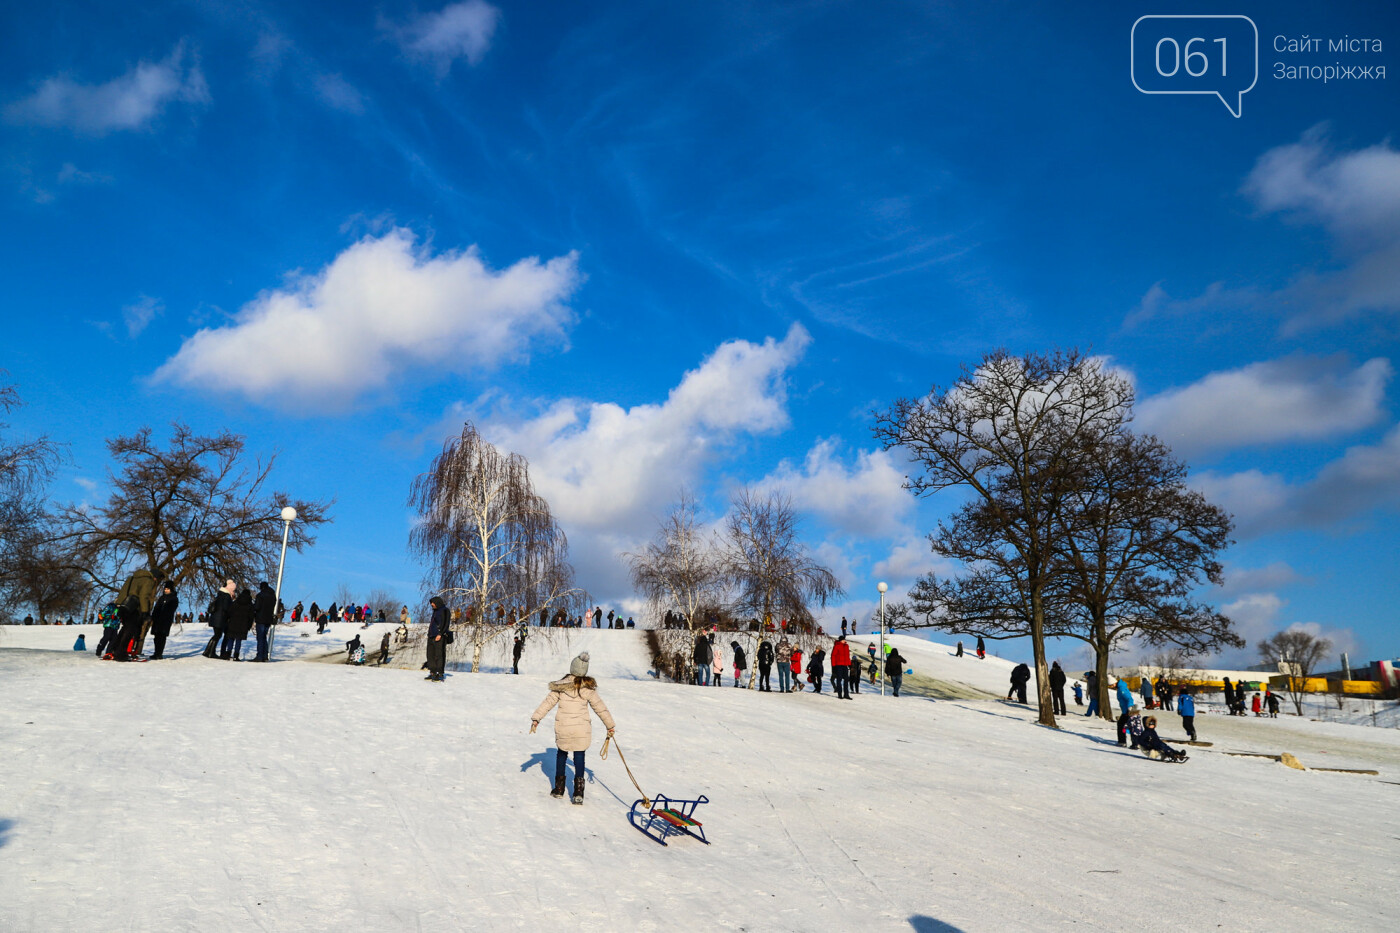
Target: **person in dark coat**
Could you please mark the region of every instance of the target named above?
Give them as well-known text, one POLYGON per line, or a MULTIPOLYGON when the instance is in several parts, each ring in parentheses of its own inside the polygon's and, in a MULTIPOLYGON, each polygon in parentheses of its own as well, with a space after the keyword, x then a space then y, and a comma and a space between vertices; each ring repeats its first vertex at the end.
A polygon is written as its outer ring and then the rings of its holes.
POLYGON ((211 626, 213 633, 203 653, 204 657, 227 659, 227 655, 220 650, 227 633, 229 616, 233 603, 233 595, 236 591, 236 583, 229 578, 210 605, 207 622, 211 626))
POLYGON ((525 635, 519 634, 515 637, 512 649, 512 660, 513 664, 512 673, 518 676, 519 672, 518 668, 520 660, 523 653, 523 648, 525 641, 525 635))
POLYGON ((978 659, 985 659, 985 646, 983 637, 979 636, 977 639, 976 651, 978 659))
POLYGON ((1235 710, 1235 702, 1233 685, 1228 677, 1223 677, 1223 691, 1225 704, 1230 715, 1236 715, 1235 710))
POLYGON ((852 652, 851 657, 851 662, 848 672, 847 684, 849 693, 858 694, 861 679, 863 672, 861 659, 857 653, 852 652))
POLYGON ((254 620, 256 627, 256 642, 257 648, 255 660, 259 662, 267 662, 269 658, 269 643, 268 634, 271 626, 275 624, 277 597, 266 581, 261 581, 258 594, 253 604, 254 620))
POLYGON ((427 661, 429 673, 425 679, 435 682, 442 682, 444 678, 447 644, 447 637, 450 633, 450 614, 442 598, 434 595, 430 601, 432 611, 427 638, 427 661))
POLYGON ((964 649, 963 644, 960 639, 956 644, 956 650, 955 657, 960 658, 964 657, 964 649))
POLYGON ((390 653, 389 655, 391 633, 386 631, 381 642, 380 651, 378 662, 381 666, 389 661, 390 653))
POLYGON ((1157 721, 1155 717, 1147 716, 1143 722, 1142 734, 1139 738, 1138 747, 1151 757, 1153 753, 1167 760, 1186 760, 1187 756, 1182 751, 1171 748, 1160 738, 1156 731, 1157 721))
POLYGON ((134 572, 128 579, 119 593, 116 601, 121 613, 122 622, 116 645, 112 650, 114 660, 123 661, 139 656, 144 629, 157 594, 157 584, 154 576, 149 570, 141 569, 134 572))
POLYGON ((1089 700, 1088 706, 1085 716, 1093 716, 1099 712, 1099 700, 1098 677, 1096 671, 1087 671, 1084 676, 1085 678, 1086 690, 1089 700))
POLYGON ((1052 694, 1052 710, 1055 715, 1066 715, 1066 709, 1064 690, 1067 678, 1058 661, 1055 661, 1049 674, 1049 678, 1052 694))
POLYGON ((252 630, 254 623, 254 609, 251 589, 243 589, 237 596, 230 611, 228 629, 221 653, 224 658, 240 662, 242 645, 252 630))
POLYGON ((765 692, 771 692, 771 672, 774 661, 774 650, 772 644, 764 638, 760 644, 756 656, 756 660, 758 667, 758 690, 765 692))
POLYGON ((160 594, 157 598, 151 612, 153 647, 152 660, 162 659, 164 648, 179 605, 175 584, 168 580, 162 584, 160 594))
POLYGON ((907 660, 899 653, 897 649, 891 648, 886 657, 885 664, 885 674, 893 687, 893 697, 898 697, 907 660))
POLYGON ((734 679, 734 688, 741 688, 742 673, 747 670, 747 663, 745 653, 737 640, 731 642, 731 647, 733 651, 734 679))
POLYGON ((826 653, 823 648, 818 647, 810 656, 807 668, 809 679, 816 693, 820 694, 822 690, 822 683, 825 673, 825 665, 826 653))
POLYGON ((1011 673, 1010 678, 1011 688, 1006 696, 1009 701, 1014 693, 1018 702, 1022 704, 1027 704, 1027 696, 1026 687, 1031 675, 1028 665, 1021 663, 1016 666, 1011 673))
POLYGON ((696 685, 709 686, 710 682, 710 671, 713 660, 713 650, 710 643, 703 634, 697 634, 692 659, 694 663, 696 672, 696 685))

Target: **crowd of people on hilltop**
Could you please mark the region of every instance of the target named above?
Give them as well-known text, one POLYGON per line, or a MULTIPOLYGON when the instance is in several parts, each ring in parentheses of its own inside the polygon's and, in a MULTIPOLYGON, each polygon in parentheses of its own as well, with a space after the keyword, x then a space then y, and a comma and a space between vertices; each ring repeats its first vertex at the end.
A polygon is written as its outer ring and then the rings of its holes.
POLYGON ((754 651, 754 670, 750 668, 748 654, 739 640, 731 639, 726 649, 717 625, 696 634, 689 658, 677 650, 671 659, 671 675, 676 679, 697 686, 723 686, 726 672, 732 671, 731 685, 735 688, 755 687, 759 692, 773 692, 773 673, 777 674, 777 693, 798 693, 808 689, 819 695, 827 682, 837 699, 853 699, 867 671, 872 685, 883 675, 892 686, 894 696, 898 697, 907 661, 892 644, 885 644, 885 658, 879 659, 874 643, 867 646, 868 658, 863 660, 851 647, 844 632, 835 638, 829 654, 819 641, 815 649, 806 655, 798 642, 789 640, 785 626, 776 641, 766 636, 760 639, 754 651))

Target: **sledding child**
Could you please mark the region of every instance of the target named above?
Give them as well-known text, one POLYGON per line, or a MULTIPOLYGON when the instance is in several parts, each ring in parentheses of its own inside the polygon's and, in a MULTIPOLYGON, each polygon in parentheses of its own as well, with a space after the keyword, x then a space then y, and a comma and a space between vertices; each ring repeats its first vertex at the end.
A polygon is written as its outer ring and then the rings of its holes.
POLYGON ((1159 758, 1172 761, 1184 761, 1188 758, 1185 753, 1171 748, 1159 737, 1156 731, 1157 719, 1153 716, 1149 716, 1143 721, 1141 735, 1138 741, 1143 752, 1150 758, 1159 758))
POLYGON ((585 754, 591 743, 592 732, 590 707, 604 724, 609 738, 614 734, 615 721, 597 691, 596 681, 588 675, 589 653, 583 652, 571 662, 568 676, 549 685, 549 693, 532 715, 530 733, 534 733, 540 721, 557 706, 554 723, 557 753, 555 780, 551 796, 563 798, 565 791, 565 767, 568 753, 573 752, 574 786, 572 803, 582 805, 584 793, 585 754))

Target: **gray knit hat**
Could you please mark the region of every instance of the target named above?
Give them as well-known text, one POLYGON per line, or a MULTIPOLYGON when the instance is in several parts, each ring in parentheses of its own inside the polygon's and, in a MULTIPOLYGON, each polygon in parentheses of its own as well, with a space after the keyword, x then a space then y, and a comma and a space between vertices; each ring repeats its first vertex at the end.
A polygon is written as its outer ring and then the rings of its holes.
POLYGON ((586 676, 588 672, 588 663, 590 659, 588 652, 583 652, 571 661, 569 672, 571 676, 580 677, 586 676))

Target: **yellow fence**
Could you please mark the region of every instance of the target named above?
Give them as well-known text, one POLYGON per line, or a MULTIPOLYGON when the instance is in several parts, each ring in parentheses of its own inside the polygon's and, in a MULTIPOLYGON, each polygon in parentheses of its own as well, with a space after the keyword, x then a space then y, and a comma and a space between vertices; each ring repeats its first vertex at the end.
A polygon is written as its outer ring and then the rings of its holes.
MULTIPOLYGON (((1306 679, 1303 685, 1303 693, 1331 693, 1340 692, 1348 695, 1367 696, 1384 694, 1383 685, 1378 681, 1332 680, 1314 677, 1306 679)), ((1272 675, 1259 680, 1242 682, 1248 692, 1261 692, 1266 685, 1277 692, 1287 691, 1289 678, 1285 675, 1272 675)), ((1169 678, 1175 689, 1183 687, 1214 692, 1223 690, 1223 680, 1169 678)), ((1127 677, 1127 681, 1134 694, 1140 693, 1142 677, 1127 677)))

